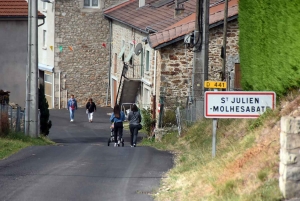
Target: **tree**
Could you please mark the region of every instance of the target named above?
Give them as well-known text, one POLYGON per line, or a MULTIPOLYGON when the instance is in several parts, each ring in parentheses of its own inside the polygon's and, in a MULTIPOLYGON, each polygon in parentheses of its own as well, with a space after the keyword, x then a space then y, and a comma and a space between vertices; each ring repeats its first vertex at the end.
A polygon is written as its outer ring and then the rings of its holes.
POLYGON ((45 96, 44 89, 44 85, 41 84, 39 90, 39 100, 40 118, 40 130, 41 134, 45 135, 46 137, 49 133, 50 129, 52 125, 52 123, 49 119, 50 116, 49 111, 49 106, 47 100, 45 96))

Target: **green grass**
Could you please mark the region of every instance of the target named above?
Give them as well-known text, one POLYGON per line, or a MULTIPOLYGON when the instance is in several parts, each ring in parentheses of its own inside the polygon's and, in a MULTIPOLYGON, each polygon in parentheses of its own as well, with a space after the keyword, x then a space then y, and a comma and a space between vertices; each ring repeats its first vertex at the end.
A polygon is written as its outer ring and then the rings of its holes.
POLYGON ((42 137, 36 138, 32 138, 21 133, 10 133, 7 137, 3 138, 0 138, 0 159, 3 159, 19 151, 24 148, 29 146, 40 145, 50 145, 55 143, 46 138, 42 137))
MULTIPOLYGON (((279 110, 269 111, 257 119, 219 119, 217 133, 217 148, 216 157, 212 158, 212 119, 204 119, 190 127, 179 138, 177 132, 172 132, 167 134, 158 142, 153 138, 146 138, 142 140, 141 145, 154 147, 160 150, 168 150, 175 154, 175 165, 167 174, 161 183, 161 187, 154 196, 155 199, 160 201, 169 200, 210 200, 214 201, 219 200, 237 201, 252 200, 281 200, 282 196, 279 189, 277 174, 279 165, 276 153, 266 161, 263 151, 254 157, 246 151, 252 150, 256 152, 257 141, 260 137, 260 131, 267 128, 268 126, 273 127, 275 122, 280 119, 279 110), (227 178, 228 167, 233 167, 237 171, 240 163, 242 164, 241 173, 231 173, 227 178), (242 172, 243 167, 252 169, 252 167, 257 167, 251 174, 250 180, 248 171, 242 172), (230 166, 236 163, 236 166, 230 166), (256 162, 258 160, 262 162, 256 162), (252 164, 257 163, 257 165, 252 164)), ((273 136, 277 137, 279 135, 275 134, 273 136)))

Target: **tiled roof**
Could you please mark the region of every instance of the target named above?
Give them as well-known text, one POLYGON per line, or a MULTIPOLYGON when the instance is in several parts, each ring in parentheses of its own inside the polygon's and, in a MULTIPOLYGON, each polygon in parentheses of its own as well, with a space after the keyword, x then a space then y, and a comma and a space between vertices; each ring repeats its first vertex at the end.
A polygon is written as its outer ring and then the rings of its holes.
POLYGON ((177 18, 174 18, 175 7, 174 6, 174 0, 166 1, 164 2, 169 2, 159 7, 154 5, 162 0, 146 0, 145 6, 139 7, 139 0, 130 0, 108 9, 104 11, 104 15, 109 18, 120 22, 128 25, 143 32, 146 32, 147 28, 154 31, 154 32, 162 30, 166 28, 187 16, 191 14, 195 11, 196 0, 189 0, 184 2, 184 6, 185 10, 183 15, 177 18))
MULTIPOLYGON (((0 0, 0 18, 27 18, 28 16, 28 5, 26 1, 27 0, 0 0)), ((38 13, 38 17, 40 18, 44 18, 45 16, 39 12, 38 13)))
MULTIPOLYGON (((196 17, 195 13, 194 13, 189 16, 163 30, 148 36, 150 46, 153 48, 178 38, 194 31, 195 25, 195 17, 196 17)), ((224 20, 224 3, 217 5, 210 8, 209 24, 212 25, 223 20, 224 20)), ((228 17, 232 17, 237 15, 238 13, 238 0, 231 0, 228 4, 228 17)))

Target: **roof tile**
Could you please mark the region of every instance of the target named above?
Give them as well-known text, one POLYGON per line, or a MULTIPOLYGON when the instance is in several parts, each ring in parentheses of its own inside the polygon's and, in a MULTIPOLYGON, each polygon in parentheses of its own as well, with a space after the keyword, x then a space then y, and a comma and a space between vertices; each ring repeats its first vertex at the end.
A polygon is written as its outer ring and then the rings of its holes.
MULTIPOLYGON (((28 17, 28 5, 26 1, 27 0, 0 0, 0 18, 3 17, 7 18, 7 17, 11 18, 16 17, 28 17)), ((44 15, 42 13, 38 12, 38 16, 40 17, 44 17, 44 15)))
MULTIPOLYGON (((173 24, 167 28, 163 30, 148 36, 149 42, 152 48, 158 47, 157 46, 170 41, 194 31, 195 25, 195 20, 196 14, 194 13, 185 18, 173 24), (158 35, 163 36, 163 38, 159 37, 156 36, 158 35)), ((217 22, 222 21, 224 18, 224 2, 222 3, 217 5, 210 8, 209 24, 213 24, 217 22)), ((238 14, 238 0, 230 0, 228 6, 228 17, 231 17, 238 14)))

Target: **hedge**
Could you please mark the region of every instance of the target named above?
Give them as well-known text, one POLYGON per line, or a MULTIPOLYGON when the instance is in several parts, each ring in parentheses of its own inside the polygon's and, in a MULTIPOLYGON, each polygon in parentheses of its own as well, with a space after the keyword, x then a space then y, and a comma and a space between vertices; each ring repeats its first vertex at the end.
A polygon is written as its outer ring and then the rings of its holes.
POLYGON ((239 19, 240 37, 239 41, 240 51, 240 59, 242 75, 242 86, 245 91, 275 91, 278 96, 284 95, 288 89, 300 86, 300 0, 239 0, 239 19))

